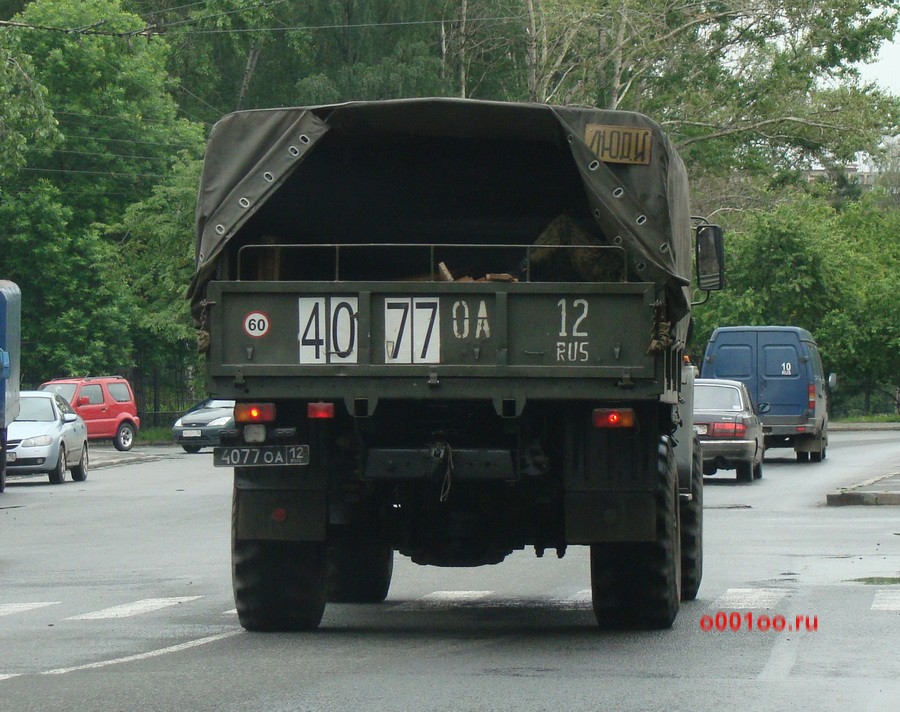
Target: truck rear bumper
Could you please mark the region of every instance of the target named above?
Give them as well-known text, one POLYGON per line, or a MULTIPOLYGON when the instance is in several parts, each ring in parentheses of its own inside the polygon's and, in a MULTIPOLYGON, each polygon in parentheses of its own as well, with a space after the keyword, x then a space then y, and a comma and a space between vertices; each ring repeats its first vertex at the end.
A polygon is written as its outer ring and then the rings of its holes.
POLYGON ((438 445, 429 449, 370 449, 367 453, 363 479, 397 479, 401 480, 424 479, 443 475, 450 469, 453 478, 471 480, 516 480, 516 474, 513 462, 513 452, 501 449, 452 449, 438 445))

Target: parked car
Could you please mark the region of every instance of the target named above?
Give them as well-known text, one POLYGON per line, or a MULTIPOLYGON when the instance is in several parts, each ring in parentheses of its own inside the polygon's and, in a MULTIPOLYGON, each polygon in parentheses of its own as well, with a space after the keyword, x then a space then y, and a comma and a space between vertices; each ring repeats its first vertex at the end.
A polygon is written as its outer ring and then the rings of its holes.
POLYGON ((55 379, 42 384, 38 390, 56 393, 64 397, 76 412, 86 422, 89 439, 112 439, 115 447, 121 451, 127 451, 131 449, 140 426, 140 421, 132 388, 128 381, 120 376, 55 379))
POLYGON ((764 433, 759 418, 755 412, 746 386, 740 381, 720 379, 697 379, 694 383, 694 428, 702 444, 703 475, 714 475, 718 469, 735 469, 738 481, 749 482, 761 478, 765 447, 764 433))
POLYGON ((87 479, 89 458, 87 426, 84 420, 74 411, 66 400, 57 394, 44 391, 20 391, 20 409, 17 418, 8 426, 7 459, 7 472, 21 474, 48 473, 51 484, 60 484, 64 481, 66 469, 71 469, 73 481, 83 481, 87 479))
POLYGON ((828 389, 836 387, 836 374, 830 374, 826 379, 817 345, 809 331, 793 326, 736 326, 716 328, 709 340, 703 360, 701 376, 705 378, 733 379, 743 383, 760 410, 766 448, 794 448, 798 462, 819 462, 825 458, 828 439, 828 389))
POLYGON ((235 400, 228 400, 210 399, 197 404, 175 422, 172 429, 173 435, 176 443, 181 445, 187 453, 197 453, 204 447, 220 445, 219 434, 224 429, 230 429, 234 427, 233 411, 235 404, 235 400))

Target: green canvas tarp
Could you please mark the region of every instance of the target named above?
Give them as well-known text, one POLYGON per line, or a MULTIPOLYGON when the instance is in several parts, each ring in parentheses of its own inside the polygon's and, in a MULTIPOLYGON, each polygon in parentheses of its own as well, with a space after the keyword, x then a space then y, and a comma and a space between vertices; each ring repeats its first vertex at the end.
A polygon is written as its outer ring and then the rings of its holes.
MULTIPOLYGON (((565 155, 584 195, 580 197, 609 243, 624 247, 637 278, 663 284, 668 292, 669 316, 675 322, 688 312, 691 232, 687 179, 683 163, 658 125, 644 115, 628 112, 531 104, 434 98, 351 103, 323 106, 243 111, 227 115, 213 127, 207 148, 196 213, 196 268, 189 295, 196 310, 225 248, 288 184, 294 174, 327 142, 387 144, 393 152, 387 172, 394 176, 426 141, 469 142, 501 142, 528 152, 533 145, 556 146, 557 155, 565 155)), ((550 193, 559 172, 543 172, 539 163, 527 165, 529 185, 539 192, 544 180, 550 193)), ((505 182, 504 166, 484 165, 485 180, 505 182)), ((354 201, 349 194, 332 196, 335 203, 345 206, 334 214, 353 210, 354 201)), ((305 222, 302 205, 289 218, 299 226, 305 222)), ((433 170, 453 174, 452 157, 433 170)), ((314 173, 301 175, 308 185, 319 184, 319 177, 314 173)), ((525 170, 518 161, 509 161, 509 172, 525 170)), ((357 197, 367 186, 353 185, 357 197)), ((477 165, 464 175, 478 176, 477 165)))

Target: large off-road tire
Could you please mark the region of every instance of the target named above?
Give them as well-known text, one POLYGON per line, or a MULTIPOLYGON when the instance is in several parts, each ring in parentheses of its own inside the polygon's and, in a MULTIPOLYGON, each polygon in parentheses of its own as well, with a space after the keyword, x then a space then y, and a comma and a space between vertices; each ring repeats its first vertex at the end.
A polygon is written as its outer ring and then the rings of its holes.
POLYGON ((388 545, 347 543, 329 547, 327 577, 328 601, 344 603, 376 603, 384 601, 387 596, 391 581, 393 566, 393 549, 388 545))
POLYGON ((120 451, 129 451, 133 446, 136 433, 135 427, 133 423, 127 421, 120 423, 115 436, 113 442, 115 448, 120 451))
POLYGON ((81 457, 78 464, 71 468, 72 479, 78 482, 82 482, 86 480, 88 476, 89 456, 88 442, 86 440, 83 444, 81 457))
POLYGON ((65 447, 60 443, 57 462, 54 468, 48 472, 49 482, 56 485, 61 484, 65 481, 66 465, 65 447))
POLYGON ((234 595, 239 621, 242 627, 250 631, 298 631, 315 629, 321 621, 326 603, 326 547, 324 542, 236 540, 235 511, 233 507, 232 530, 232 574, 234 595))
POLYGON ((657 540, 653 542, 632 542, 591 545, 591 573, 593 609, 599 626, 606 629, 639 628, 644 629, 662 629, 671 627, 679 610, 680 600, 681 568, 677 468, 668 438, 664 438, 658 446, 656 469, 657 488, 655 496, 657 540))
POLYGON ((738 462, 736 465, 736 474, 738 482, 749 483, 753 481, 753 464, 751 460, 746 462, 738 462))
POLYGON ((688 501, 680 501, 681 579, 681 600, 695 600, 702 580, 703 554, 703 479, 701 446, 699 440, 695 437, 693 443, 693 449, 690 494, 692 498, 688 501))

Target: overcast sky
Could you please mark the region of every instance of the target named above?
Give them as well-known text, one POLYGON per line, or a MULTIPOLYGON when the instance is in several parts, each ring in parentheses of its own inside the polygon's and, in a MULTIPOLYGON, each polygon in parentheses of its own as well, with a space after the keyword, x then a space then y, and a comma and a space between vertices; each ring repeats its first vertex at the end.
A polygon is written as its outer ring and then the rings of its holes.
POLYGON ((893 43, 884 46, 879 55, 878 61, 872 64, 859 67, 864 80, 871 81, 876 81, 880 86, 896 95, 900 95, 900 38, 893 43))

